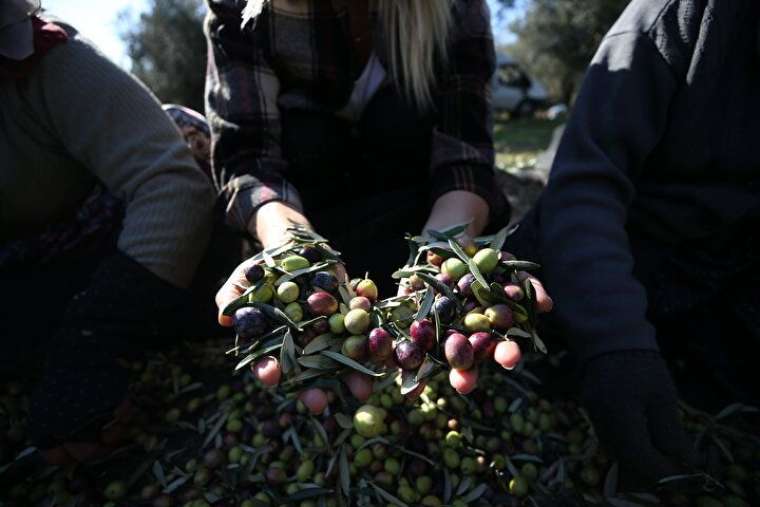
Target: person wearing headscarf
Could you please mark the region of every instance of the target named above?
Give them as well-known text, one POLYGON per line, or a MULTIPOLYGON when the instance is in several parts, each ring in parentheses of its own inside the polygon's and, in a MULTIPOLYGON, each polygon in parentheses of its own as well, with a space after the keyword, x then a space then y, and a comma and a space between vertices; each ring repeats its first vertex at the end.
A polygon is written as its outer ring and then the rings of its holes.
POLYGON ((86 460, 98 455, 112 439, 102 429, 129 414, 127 373, 117 360, 130 357, 140 349, 187 333, 189 290, 211 234, 215 195, 209 178, 198 167, 177 128, 148 89, 110 61, 72 27, 45 17, 36 0, 4 0, 0 5, 0 290, 4 296, 0 311, 0 374, 17 376, 39 369, 40 379, 31 398, 30 427, 35 443, 53 461, 86 460))

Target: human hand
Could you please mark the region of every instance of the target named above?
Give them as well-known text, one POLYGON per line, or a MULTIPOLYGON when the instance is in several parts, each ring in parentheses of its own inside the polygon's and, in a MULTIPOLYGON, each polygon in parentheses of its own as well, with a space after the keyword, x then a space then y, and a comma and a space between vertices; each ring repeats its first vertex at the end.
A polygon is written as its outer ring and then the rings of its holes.
POLYGON ((658 480, 687 471, 695 464, 695 451, 678 418, 677 394, 664 361, 657 351, 620 351, 599 356, 590 360, 586 366, 582 382, 582 400, 588 411, 599 439, 620 463, 621 488, 628 491, 645 491, 651 489, 658 480))

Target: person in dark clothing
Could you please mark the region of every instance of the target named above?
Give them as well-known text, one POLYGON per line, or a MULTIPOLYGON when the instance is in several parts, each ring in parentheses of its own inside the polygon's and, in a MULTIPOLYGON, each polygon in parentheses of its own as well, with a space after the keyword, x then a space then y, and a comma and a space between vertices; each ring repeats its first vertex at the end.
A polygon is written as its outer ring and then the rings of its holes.
POLYGON ((757 376, 752 370, 760 348, 760 296, 755 285, 759 270, 760 153, 754 145, 760 134, 760 56, 758 52, 760 4, 750 0, 633 0, 602 42, 590 66, 558 150, 546 190, 510 244, 518 255, 535 257, 543 266, 543 279, 555 302, 556 329, 566 337, 579 362, 582 394, 599 437, 619 459, 629 488, 644 487, 693 464, 694 450, 678 419, 677 391, 663 356, 683 356, 694 369, 674 371, 686 400, 711 408, 736 400, 758 402, 757 376))

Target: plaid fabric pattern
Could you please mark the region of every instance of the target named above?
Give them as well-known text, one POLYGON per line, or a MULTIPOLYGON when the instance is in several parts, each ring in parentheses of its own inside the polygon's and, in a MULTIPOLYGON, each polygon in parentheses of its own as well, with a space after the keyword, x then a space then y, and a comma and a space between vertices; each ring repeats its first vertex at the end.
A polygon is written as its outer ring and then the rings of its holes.
MULTIPOLYGON (((227 200, 227 222, 243 231, 257 208, 270 201, 282 201, 302 211, 300 194, 288 181, 288 164, 283 155, 280 139, 282 113, 293 110, 335 113, 345 105, 362 70, 354 64, 348 18, 348 0, 271 0, 254 22, 241 27, 241 14, 246 0, 208 0, 210 5, 204 28, 209 44, 206 108, 212 134, 212 162, 215 184, 227 200)), ((482 196, 490 204, 492 220, 504 218, 507 203, 493 181, 494 156, 490 102, 490 80, 495 68, 495 56, 488 9, 485 0, 455 0, 453 4, 455 25, 449 48, 450 63, 437 73, 438 82, 434 97, 436 118, 431 147, 420 147, 431 150, 431 200, 451 190, 466 190, 482 196)), ((381 62, 388 68, 376 13, 372 13, 374 49, 381 62)))

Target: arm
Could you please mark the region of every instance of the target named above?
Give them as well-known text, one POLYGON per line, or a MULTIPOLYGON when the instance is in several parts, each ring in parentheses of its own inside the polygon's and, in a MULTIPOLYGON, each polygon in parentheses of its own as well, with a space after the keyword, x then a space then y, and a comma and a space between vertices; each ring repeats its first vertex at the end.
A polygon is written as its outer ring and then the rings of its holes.
POLYGON ((608 36, 603 42, 590 67, 559 148, 546 191, 542 197, 540 209, 542 256, 546 283, 559 304, 555 311, 578 354, 586 359, 610 351, 632 349, 657 350, 654 329, 646 318, 647 301, 644 288, 633 276, 633 259, 625 228, 628 209, 635 195, 638 169, 659 142, 667 123, 668 109, 676 84, 671 70, 648 38, 633 32, 608 36))
POLYGON ((693 449, 678 419, 677 394, 666 365, 658 353, 654 328, 646 318, 647 300, 644 288, 633 275, 634 262, 625 228, 628 210, 634 197, 639 169, 660 140, 667 125, 669 104, 677 86, 674 75, 648 37, 629 31, 606 36, 590 67, 560 147, 540 209, 540 235, 545 281, 557 303, 555 312, 564 332, 581 362, 581 394, 600 440, 621 463, 621 482, 626 489, 646 490, 661 478, 681 472, 693 463, 693 449))
POLYGON ((81 38, 73 37, 68 43, 52 51, 41 63, 38 82, 47 107, 44 114, 67 152, 84 166, 115 195, 125 202, 126 213, 118 244, 119 250, 161 278, 178 287, 188 287, 209 240, 215 196, 208 178, 198 168, 175 126, 149 91, 134 78, 119 68, 81 38))
POLYGON ((478 236, 489 222, 506 221, 506 201, 494 183, 494 155, 490 98, 490 83, 495 67, 495 56, 488 9, 485 1, 458 2, 449 53, 448 70, 440 76, 436 98, 437 122, 433 133, 431 167, 431 194, 433 206, 427 227, 441 227, 472 221, 468 234, 478 236))
POLYGON ((212 155, 216 184, 227 200, 227 222, 237 229, 249 232, 267 247, 282 241, 290 219, 307 226, 298 192, 283 176, 287 165, 281 154, 280 140, 281 130, 278 102, 280 83, 267 59, 268 47, 268 9, 264 10, 256 20, 255 28, 241 28, 241 2, 210 0, 205 26, 209 52, 206 92, 207 96, 207 117, 212 131, 212 155))
POLYGON ((118 68, 82 39, 74 37, 45 56, 30 82, 30 92, 42 97, 39 116, 56 135, 61 149, 79 162, 126 204, 126 214, 118 241, 119 251, 101 260, 86 288, 71 300, 57 330, 45 346, 48 361, 43 376, 30 401, 31 431, 39 448, 47 450, 59 458, 86 461, 99 457, 112 442, 104 423, 128 413, 128 375, 116 359, 130 356, 145 346, 179 334, 187 296, 179 287, 188 286, 209 239, 214 196, 210 182, 195 164, 180 134, 152 95, 132 77, 118 68))

